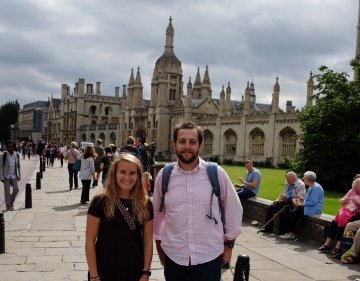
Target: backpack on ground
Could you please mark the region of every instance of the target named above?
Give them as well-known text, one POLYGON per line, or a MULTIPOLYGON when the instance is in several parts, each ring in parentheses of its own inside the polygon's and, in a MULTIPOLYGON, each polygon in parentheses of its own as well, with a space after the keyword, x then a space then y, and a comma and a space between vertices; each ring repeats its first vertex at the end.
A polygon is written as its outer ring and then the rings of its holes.
MULTIPOLYGON (((223 224, 224 232, 225 234, 225 213, 223 203, 221 199, 221 192, 217 171, 217 163, 213 162, 206 162, 207 169, 207 173, 212 186, 212 189, 211 204, 214 193, 218 198, 218 202, 221 215, 221 220, 223 224)), ((165 195, 168 190, 168 186, 171 173, 174 166, 175 162, 171 162, 171 163, 166 164, 163 169, 162 178, 162 195, 159 210, 161 213, 164 207, 164 203, 165 195)), ((218 223, 215 219, 210 216, 206 215, 211 219, 214 219, 216 225, 218 223)))

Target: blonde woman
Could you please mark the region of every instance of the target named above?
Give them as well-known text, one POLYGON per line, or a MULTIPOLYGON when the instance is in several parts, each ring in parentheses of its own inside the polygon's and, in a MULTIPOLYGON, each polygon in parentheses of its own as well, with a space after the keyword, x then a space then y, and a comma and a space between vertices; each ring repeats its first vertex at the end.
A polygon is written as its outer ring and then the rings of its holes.
POLYGON ((153 211, 151 202, 143 185, 142 180, 142 166, 140 160, 131 154, 123 153, 114 160, 109 172, 105 187, 100 194, 94 197, 89 208, 87 218, 85 251, 89 270, 88 279, 92 281, 112 281, 116 280, 131 281, 148 281, 151 274, 150 268, 152 259, 153 243, 153 211))

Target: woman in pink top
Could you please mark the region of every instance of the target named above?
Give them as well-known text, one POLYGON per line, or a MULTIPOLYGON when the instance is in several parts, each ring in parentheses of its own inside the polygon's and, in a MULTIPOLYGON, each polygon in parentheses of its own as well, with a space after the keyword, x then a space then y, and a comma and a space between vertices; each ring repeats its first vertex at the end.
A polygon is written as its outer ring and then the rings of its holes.
MULTIPOLYGON (((360 177, 355 177, 352 183, 352 189, 350 189, 344 197, 340 199, 340 203, 342 208, 344 207, 348 209, 350 218, 348 221, 354 221, 360 219, 360 177)), ((335 239, 336 243, 335 247, 332 251, 332 256, 339 259, 341 256, 341 249, 340 251, 341 243, 341 239, 343 235, 346 224, 344 225, 341 224, 337 215, 332 221, 330 227, 327 237, 326 242, 319 249, 320 252, 327 252, 331 251, 331 245, 333 240, 335 239)))
POLYGON ((77 148, 77 144, 76 142, 72 142, 71 144, 71 148, 67 150, 64 156, 64 159, 68 161, 69 182, 69 188, 71 191, 73 187, 73 183, 75 185, 75 189, 78 188, 78 171, 72 169, 74 165, 75 161, 81 157, 81 153, 75 148, 77 148))

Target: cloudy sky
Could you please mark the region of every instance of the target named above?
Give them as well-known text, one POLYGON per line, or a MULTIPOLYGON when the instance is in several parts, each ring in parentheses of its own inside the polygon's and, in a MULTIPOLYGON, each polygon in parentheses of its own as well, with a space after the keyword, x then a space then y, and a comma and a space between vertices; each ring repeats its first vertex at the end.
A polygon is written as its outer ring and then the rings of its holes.
POLYGON ((183 66, 183 80, 186 84, 190 76, 194 79, 198 66, 202 77, 208 64, 214 98, 218 98, 222 86, 231 81, 232 99, 241 100, 247 81, 254 80, 257 102, 270 103, 273 86, 278 75, 280 86, 280 107, 284 109, 287 100, 292 100, 297 109, 305 105, 306 85, 310 71, 317 72, 319 66, 325 65, 336 71, 352 74, 349 64, 355 53, 355 46, 358 6, 359 0, 254 0, 250 1, 228 0, 63 0, 1 0, 0 15, 0 104, 17 99, 21 105, 38 100, 47 100, 51 94, 56 98, 60 98, 61 83, 65 83, 73 87, 78 78, 84 78, 86 83, 101 82, 102 95, 114 95, 114 88, 128 83, 131 69, 139 67, 144 88, 144 98, 149 99, 151 79, 156 59, 163 53, 165 42, 165 32, 171 15, 175 32, 174 49, 183 66))

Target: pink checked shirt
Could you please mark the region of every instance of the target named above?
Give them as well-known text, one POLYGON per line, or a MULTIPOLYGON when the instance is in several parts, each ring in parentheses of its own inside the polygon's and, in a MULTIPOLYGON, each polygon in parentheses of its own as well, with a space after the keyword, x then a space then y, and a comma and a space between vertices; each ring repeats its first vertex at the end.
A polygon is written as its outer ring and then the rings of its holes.
POLYGON ((206 169, 206 162, 200 158, 199 164, 193 171, 186 171, 181 169, 176 162, 170 177, 168 190, 165 196, 165 203, 163 211, 159 213, 159 209, 162 193, 161 189, 162 177, 162 169, 158 174, 156 178, 153 198, 154 216, 154 240, 161 240, 161 246, 168 257, 176 263, 184 266, 201 264, 213 260, 224 252, 224 240, 231 240, 236 238, 241 232, 241 227, 243 211, 240 201, 231 182, 226 172, 218 165, 218 176, 221 189, 221 197, 224 203, 226 227, 226 234, 224 234, 218 202, 218 197, 213 196, 212 205, 212 217, 216 218, 217 224, 206 216, 210 214, 210 203, 212 191, 212 187, 206 169))

